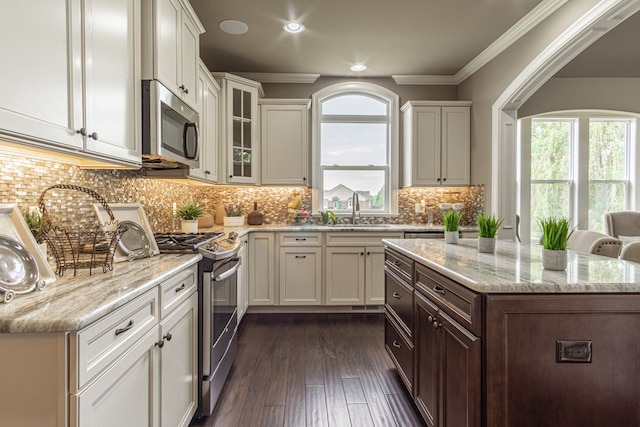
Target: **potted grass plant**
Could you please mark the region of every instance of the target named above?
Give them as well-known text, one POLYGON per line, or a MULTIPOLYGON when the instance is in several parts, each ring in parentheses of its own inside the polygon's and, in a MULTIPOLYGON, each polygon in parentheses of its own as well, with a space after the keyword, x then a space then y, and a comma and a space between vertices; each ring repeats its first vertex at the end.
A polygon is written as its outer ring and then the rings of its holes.
POLYGON ((542 246, 542 264, 544 269, 561 271, 566 269, 567 265, 567 242, 572 232, 569 228, 569 220, 565 217, 547 217, 538 219, 538 223, 543 233, 541 242, 542 246))
POLYGON ((27 225, 40 249, 46 257, 47 251, 47 245, 45 239, 44 229, 45 225, 45 220, 43 216, 36 210, 22 210, 21 212, 24 219, 27 225))
POLYGON ((443 213, 443 219, 445 230, 445 243, 456 244, 458 243, 459 233, 458 231, 461 215, 460 211, 451 210, 443 213))
POLYGON ((183 233, 198 233, 198 217, 204 213, 204 209, 199 203, 193 202, 188 202, 178 207, 176 212, 177 216, 181 219, 181 229, 183 233))
POLYGON ((478 228, 478 251, 484 253, 495 253, 496 235, 504 219, 495 217, 497 216, 481 213, 476 217, 476 221, 478 228))
POLYGON ((225 209, 224 226, 240 226, 244 225, 245 219, 242 212, 244 207, 243 203, 232 203, 228 204, 225 204, 225 209))

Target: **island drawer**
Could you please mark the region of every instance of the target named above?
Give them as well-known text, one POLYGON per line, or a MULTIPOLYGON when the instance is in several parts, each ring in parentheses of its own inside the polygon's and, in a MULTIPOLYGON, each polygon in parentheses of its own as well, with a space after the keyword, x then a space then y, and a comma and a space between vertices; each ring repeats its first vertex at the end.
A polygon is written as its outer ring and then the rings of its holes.
POLYGON ((280 233, 280 246, 320 246, 322 243, 322 233, 317 233, 292 232, 294 233, 280 233))
POLYGON ((415 289, 433 301, 445 312, 477 336, 481 336, 482 332, 482 299, 480 295, 433 270, 420 264, 416 264, 416 274, 415 289))
POLYGON ((413 278, 414 262, 409 258, 396 252, 386 248, 385 253, 385 267, 389 269, 398 276, 410 284, 413 282, 413 278))
POLYGON ((414 346, 404 335, 399 329, 394 321, 385 315, 385 347, 389 355, 396 366, 401 378, 411 394, 413 390, 414 366, 414 346))
POLYGON ((387 271, 385 274, 386 287, 385 285, 385 307, 388 314, 396 319, 400 326, 409 337, 413 337, 414 312, 413 289, 393 274, 387 271))
MULTIPOLYGON (((75 373, 71 372, 72 378, 71 386, 74 392, 80 389, 132 347, 134 343, 157 325, 158 321, 158 291, 154 288, 85 328, 71 335, 71 359, 76 358, 78 367, 77 378, 73 379, 75 373)), ((77 363, 71 363, 71 367, 77 363)))
POLYGON ((197 263, 175 275, 163 282, 158 286, 159 292, 161 312, 161 318, 164 318, 184 301, 189 298, 190 295, 197 290, 197 263))

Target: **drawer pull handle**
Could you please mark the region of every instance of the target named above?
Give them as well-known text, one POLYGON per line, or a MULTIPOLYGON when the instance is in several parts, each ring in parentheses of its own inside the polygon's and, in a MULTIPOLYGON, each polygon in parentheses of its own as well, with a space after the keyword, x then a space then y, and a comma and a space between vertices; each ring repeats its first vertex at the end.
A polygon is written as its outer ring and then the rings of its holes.
POLYGON ((185 289, 186 288, 186 284, 184 283, 182 283, 181 286, 177 287, 175 290, 176 293, 181 291, 185 289))
POLYGON ((170 341, 171 341, 172 337, 173 336, 169 333, 167 333, 164 337, 163 335, 163 340, 170 341))
POLYGON ((392 344, 395 348, 400 349, 401 347, 401 346, 395 339, 392 344))
POLYGON ((134 325, 134 321, 132 320, 130 320, 126 327, 116 329, 115 331, 115 335, 117 336, 130 330, 134 325))
POLYGON ((441 326, 435 318, 432 323, 432 324, 434 328, 434 329, 438 329, 441 326))
POLYGON ((296 255, 295 258, 298 259, 305 259, 306 257, 306 255, 296 255))
POLYGON ((164 345, 164 340, 161 339, 160 341, 155 343, 154 345, 160 348, 162 348, 164 345))
POLYGON ((295 238, 296 241, 305 241, 308 239, 304 238, 295 238))
POLYGON ((433 291, 442 295, 445 295, 446 292, 445 289, 437 285, 436 284, 433 288, 433 291))
POLYGON ((393 294, 392 294, 394 298, 399 299, 401 298, 400 294, 397 292, 393 292, 393 294))
POLYGON ((393 263, 394 266, 399 267, 401 266, 401 262, 397 260, 394 260, 393 263))

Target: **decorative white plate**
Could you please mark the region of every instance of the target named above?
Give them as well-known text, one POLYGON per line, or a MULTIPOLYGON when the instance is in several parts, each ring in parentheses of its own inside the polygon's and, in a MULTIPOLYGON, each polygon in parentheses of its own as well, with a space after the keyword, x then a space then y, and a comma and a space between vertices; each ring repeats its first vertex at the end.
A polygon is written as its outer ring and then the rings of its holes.
POLYGON ((150 238, 144 229, 138 224, 132 221, 127 220, 119 222, 121 226, 126 226, 126 230, 122 233, 118 242, 119 248, 132 260, 139 258, 143 258, 151 256, 151 249, 150 238))
POLYGON ((49 284, 56 281, 56 277, 51 267, 46 258, 46 254, 43 254, 28 227, 20 211, 15 204, 0 204, 0 234, 16 240, 22 244, 35 260, 39 273, 40 279, 49 284))
MULTIPOLYGON (((150 226, 147 217, 141 204, 108 204, 111 210, 117 223, 126 221, 130 221, 140 226, 145 231, 149 241, 149 256, 159 254, 159 249, 153 235, 153 231, 150 226)), ((110 224, 110 219, 104 207, 100 204, 93 204, 94 209, 101 225, 105 231, 115 231, 116 224, 110 224)), ((126 261, 129 260, 129 255, 119 246, 114 255, 114 262, 126 261)))

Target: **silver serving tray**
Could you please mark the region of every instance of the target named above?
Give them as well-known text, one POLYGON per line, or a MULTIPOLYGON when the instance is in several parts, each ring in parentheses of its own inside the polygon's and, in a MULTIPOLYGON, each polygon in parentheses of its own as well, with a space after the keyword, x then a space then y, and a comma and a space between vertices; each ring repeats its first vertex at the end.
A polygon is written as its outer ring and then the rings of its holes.
POLYGON ((40 289, 44 288, 45 282, 40 280, 38 266, 35 259, 27 249, 19 242, 7 236, 0 235, 0 290, 4 295, 4 301, 8 302, 12 300, 15 294, 21 294, 33 291, 36 287, 40 289))
POLYGON ((129 220, 120 222, 120 227, 126 227, 126 230, 119 237, 118 244, 121 250, 127 255, 130 260, 134 260, 140 258, 151 257, 155 252, 151 249, 151 240, 149 236, 142 226, 135 222, 129 220))

